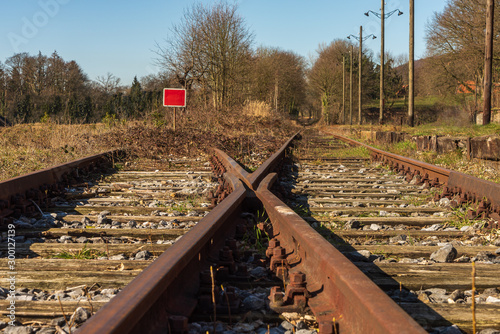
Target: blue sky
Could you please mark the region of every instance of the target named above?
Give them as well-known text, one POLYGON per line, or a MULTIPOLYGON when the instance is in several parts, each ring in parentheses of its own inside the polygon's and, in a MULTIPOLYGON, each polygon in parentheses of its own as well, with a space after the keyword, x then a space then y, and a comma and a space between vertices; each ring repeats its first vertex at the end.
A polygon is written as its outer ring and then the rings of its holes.
MULTIPOLYGON (((65 61, 75 60, 92 80, 109 72, 120 78, 125 85, 130 85, 134 76, 141 77, 159 71, 154 65, 154 55, 155 42, 161 43, 168 36, 170 28, 181 21, 183 13, 196 0, 148 0, 142 1, 106 0, 3 0, 0 18, 0 62, 18 52, 27 52, 34 55, 39 51, 49 56, 55 49, 65 61)), ((255 46, 270 46, 293 51, 307 58, 314 55, 320 43, 328 43, 335 39, 358 34, 360 24, 365 28, 364 34, 374 33, 379 39, 380 29, 380 19, 372 15, 368 17, 362 14, 369 10, 380 12, 380 0, 286 0, 237 0, 239 12, 254 35, 255 46)), ((401 16, 394 15, 386 21, 385 49, 396 55, 408 53, 409 9, 409 0, 386 0, 386 13, 397 8, 405 13, 401 16)), ((417 59, 425 55, 425 26, 435 11, 442 12, 447 0, 416 0, 415 33, 417 59)), ((372 50, 376 56, 380 51, 380 39, 364 42, 364 48, 372 50)), ((203 3, 211 3, 216 0, 202 0, 203 3)))

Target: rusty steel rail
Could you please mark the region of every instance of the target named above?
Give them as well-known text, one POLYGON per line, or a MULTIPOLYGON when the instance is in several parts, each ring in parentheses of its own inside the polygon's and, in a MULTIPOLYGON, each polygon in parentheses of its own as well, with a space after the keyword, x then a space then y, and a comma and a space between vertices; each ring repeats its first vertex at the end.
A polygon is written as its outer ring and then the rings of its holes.
POLYGON ((213 150, 215 154, 213 162, 216 173, 224 173, 224 183, 228 189, 220 189, 223 201, 218 205, 191 230, 187 233, 131 282, 114 298, 78 329, 78 333, 128 333, 161 332, 169 327, 175 334, 178 327, 180 333, 197 304, 197 293, 200 282, 199 273, 209 256, 215 254, 223 245, 227 237, 234 234, 247 192, 241 180, 250 188, 266 175, 263 174, 275 168, 285 155, 286 149, 297 135, 289 140, 269 159, 251 175, 225 153, 217 149, 213 150))
POLYGON ((200 284, 200 273, 210 256, 214 256, 222 247, 227 237, 233 235, 240 216, 243 202, 246 196, 246 191, 240 181, 234 179, 230 181, 238 184, 231 193, 193 228, 141 273, 114 298, 78 329, 77 333, 162 333, 166 332, 177 333, 182 333, 189 317, 197 305, 198 298, 197 294, 200 284))
POLYGON ((470 218, 480 217, 484 218, 489 216, 496 219, 500 219, 500 185, 494 182, 488 181, 469 175, 398 155, 384 151, 346 137, 334 134, 333 137, 342 141, 358 146, 362 146, 368 149, 375 160, 380 160, 402 174, 406 175, 408 182, 416 176, 420 177, 420 183, 426 184, 430 186, 443 186, 443 192, 441 196, 450 198, 455 195, 460 195, 457 204, 461 204, 469 202, 479 202, 479 208, 470 214, 470 218))
POLYGON ((200 285, 199 273, 223 245, 226 238, 234 235, 245 199, 255 193, 262 202, 271 220, 273 237, 266 255, 271 256, 271 267, 280 275, 285 275, 290 281, 285 292, 276 287, 271 290, 271 305, 275 310, 304 309, 307 305, 313 310, 320 324, 320 333, 380 333, 425 333, 425 331, 347 259, 288 207, 272 194, 269 188, 276 178, 276 174, 270 174, 280 163, 295 136, 253 173, 248 173, 225 153, 215 150, 217 173, 226 172, 227 186, 233 189, 231 193, 190 231, 157 259, 79 329, 78 333, 119 333, 160 332, 169 327, 172 333, 182 332, 197 303, 197 292, 200 285))
POLYGON ((260 182, 271 172, 275 170, 285 157, 286 151, 292 144, 294 140, 300 137, 300 132, 297 132, 285 143, 253 173, 248 172, 233 159, 229 157, 226 153, 218 149, 214 149, 215 154, 220 157, 220 161, 224 166, 228 172, 236 176, 252 190, 256 190, 260 182))
POLYGON ((47 193, 61 190, 61 182, 66 183, 73 177, 77 177, 80 171, 86 171, 98 166, 101 163, 110 161, 113 156, 119 153, 117 150, 95 155, 41 170, 0 182, 0 227, 4 224, 5 219, 15 213, 21 214, 33 212, 35 209, 33 202, 40 207, 45 207, 49 197, 47 193))
POLYGON ((274 239, 270 241, 271 266, 278 264, 274 269, 278 274, 290 277, 290 282, 284 291, 274 288, 271 293, 271 305, 275 304, 279 308, 287 309, 287 305, 293 309, 305 299, 318 320, 320 333, 399 333, 427 333, 416 322, 366 276, 349 260, 327 241, 306 222, 271 192, 270 188, 277 178, 277 174, 270 174, 261 182, 256 195, 261 200, 272 223, 274 239), (285 266, 279 267, 280 262, 284 262, 285 266))

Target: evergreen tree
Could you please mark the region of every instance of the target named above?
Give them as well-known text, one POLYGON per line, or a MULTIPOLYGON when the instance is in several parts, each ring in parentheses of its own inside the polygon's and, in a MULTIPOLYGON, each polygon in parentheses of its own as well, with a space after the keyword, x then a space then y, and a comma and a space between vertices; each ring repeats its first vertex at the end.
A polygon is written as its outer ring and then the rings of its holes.
POLYGON ((130 101, 132 105, 131 116, 135 116, 139 114, 144 110, 144 106, 142 93, 142 89, 141 85, 137 79, 136 75, 133 80, 133 81, 130 92, 130 101))

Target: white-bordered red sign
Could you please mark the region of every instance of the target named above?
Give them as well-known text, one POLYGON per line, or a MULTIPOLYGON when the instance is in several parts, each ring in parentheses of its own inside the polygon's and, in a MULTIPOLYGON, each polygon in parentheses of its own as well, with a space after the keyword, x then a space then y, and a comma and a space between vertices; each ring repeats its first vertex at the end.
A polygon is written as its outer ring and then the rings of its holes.
POLYGON ((186 91, 185 89, 173 88, 164 88, 163 97, 163 106, 166 107, 185 107, 186 105, 186 91))

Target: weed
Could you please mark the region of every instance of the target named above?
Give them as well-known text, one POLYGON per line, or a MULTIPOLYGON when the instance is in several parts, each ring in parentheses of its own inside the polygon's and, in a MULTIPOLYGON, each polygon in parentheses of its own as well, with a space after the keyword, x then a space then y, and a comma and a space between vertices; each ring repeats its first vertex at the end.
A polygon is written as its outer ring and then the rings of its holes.
POLYGON ((76 251, 64 251, 55 255, 54 258, 69 259, 96 259, 100 257, 106 256, 106 253, 103 252, 98 250, 87 248, 87 244, 85 244, 83 248, 81 250, 74 252, 76 251))
POLYGON ((304 217, 309 217, 311 216, 311 212, 307 206, 303 205, 298 205, 293 208, 294 212, 298 214, 299 216, 304 217))
POLYGON ((255 244, 256 249, 260 252, 265 252, 266 248, 266 242, 269 242, 270 238, 269 234, 264 230, 261 230, 256 224, 254 227, 254 231, 256 239, 255 244))

